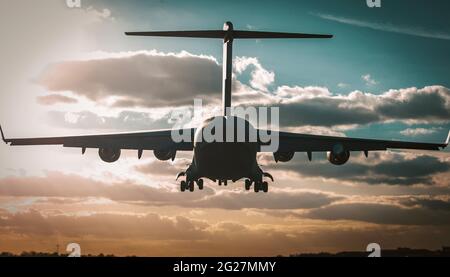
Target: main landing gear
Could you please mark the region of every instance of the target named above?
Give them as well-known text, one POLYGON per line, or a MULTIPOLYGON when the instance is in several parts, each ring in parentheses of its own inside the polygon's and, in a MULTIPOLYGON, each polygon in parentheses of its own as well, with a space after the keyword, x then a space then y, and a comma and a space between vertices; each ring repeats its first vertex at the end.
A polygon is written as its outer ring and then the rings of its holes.
POLYGON ((182 180, 180 183, 180 190, 183 192, 187 190, 188 190, 191 192, 193 192, 195 187, 195 183, 196 183, 199 190, 203 190, 204 187, 203 182, 204 182, 203 179, 200 178, 196 180, 190 180, 189 179, 185 172, 182 172, 178 174, 177 179, 182 176, 186 176, 186 180, 182 180), (189 181, 187 181, 188 179, 189 181))
POLYGON ((250 190, 253 184, 254 191, 257 192, 262 191, 265 193, 269 192, 268 191, 268 182, 264 181, 253 181, 249 179, 245 179, 245 190, 250 190))
MULTIPOLYGON (((263 177, 267 177, 273 181, 273 177, 268 173, 262 172, 253 178, 245 179, 245 190, 250 190, 253 185, 253 189, 256 193, 261 191, 267 194, 268 190, 268 181, 263 181, 263 177)), ((177 176, 177 181, 180 177, 185 176, 186 178, 180 182, 180 189, 182 192, 187 191, 193 192, 196 184, 199 190, 203 190, 204 186, 204 180, 197 177, 195 178, 191 175, 186 172, 180 172, 177 176)), ((227 186, 227 180, 217 180, 220 187, 222 185, 227 186)))

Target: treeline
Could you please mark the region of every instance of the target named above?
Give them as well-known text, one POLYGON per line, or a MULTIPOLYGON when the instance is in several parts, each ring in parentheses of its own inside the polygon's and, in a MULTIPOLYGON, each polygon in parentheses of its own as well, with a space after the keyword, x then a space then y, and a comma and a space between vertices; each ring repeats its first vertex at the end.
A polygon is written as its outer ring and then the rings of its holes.
MULTIPOLYGON (((63 254, 55 252, 51 253, 46 252, 26 251, 21 252, 23 253, 17 254, 9 252, 2 252, 0 253, 0 257, 66 257, 69 255, 67 254, 63 254)), ((82 255, 82 257, 115 257, 114 255, 110 254, 105 254, 101 253, 97 255, 88 254, 86 255, 82 255)))
MULTIPOLYGON (((381 257, 450 257, 450 247, 442 247, 442 249, 438 250, 419 249, 403 248, 381 250, 381 257)), ((344 252, 332 253, 323 252, 319 253, 305 253, 291 254, 290 257, 366 257, 371 253, 360 251, 342 251, 344 252)))

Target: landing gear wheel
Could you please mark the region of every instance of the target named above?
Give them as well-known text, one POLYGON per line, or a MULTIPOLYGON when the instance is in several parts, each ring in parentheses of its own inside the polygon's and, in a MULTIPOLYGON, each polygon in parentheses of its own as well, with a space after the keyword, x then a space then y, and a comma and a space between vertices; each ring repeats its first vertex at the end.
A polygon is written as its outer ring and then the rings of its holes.
POLYGON ((255 182, 254 187, 254 192, 258 193, 260 191, 261 187, 261 183, 259 182, 255 182))
POLYGON ((193 181, 189 181, 188 186, 190 192, 193 192, 194 190, 194 182, 193 181))
POLYGON ((261 186, 261 188, 265 194, 266 193, 268 192, 268 182, 264 181, 261 186))
POLYGON ((250 179, 246 179, 245 182, 245 190, 248 190, 246 191, 250 190, 251 186, 252 183, 250 179))
POLYGON ((197 182, 197 183, 199 190, 203 190, 203 179, 199 179, 197 182))
POLYGON ((180 184, 180 188, 181 192, 184 192, 186 188, 186 182, 185 181, 181 181, 180 184))

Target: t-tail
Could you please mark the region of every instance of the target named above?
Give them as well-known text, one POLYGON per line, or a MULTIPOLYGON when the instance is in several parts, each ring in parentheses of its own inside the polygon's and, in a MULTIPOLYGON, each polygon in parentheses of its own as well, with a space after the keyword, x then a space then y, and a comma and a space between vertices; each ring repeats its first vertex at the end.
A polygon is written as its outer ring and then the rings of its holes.
POLYGON ((226 22, 224 25, 223 30, 208 30, 186 31, 161 31, 139 32, 125 32, 126 35, 135 36, 146 36, 171 37, 209 38, 223 39, 223 72, 222 95, 223 115, 226 116, 230 115, 232 78, 232 47, 234 39, 284 39, 289 38, 294 39, 317 38, 332 38, 334 35, 318 34, 294 33, 274 32, 252 31, 234 30, 232 22, 226 22))

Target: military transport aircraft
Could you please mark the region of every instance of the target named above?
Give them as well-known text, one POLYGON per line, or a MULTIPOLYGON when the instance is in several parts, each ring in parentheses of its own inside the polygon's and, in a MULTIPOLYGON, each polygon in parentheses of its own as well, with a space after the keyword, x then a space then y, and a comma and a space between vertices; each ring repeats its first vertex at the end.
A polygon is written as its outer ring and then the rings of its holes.
MULTIPOLYGON (((234 39, 279 39, 283 38, 314 39, 332 38, 332 35, 251 31, 234 30, 231 22, 225 22, 223 30, 189 31, 163 31, 141 32, 125 32, 126 35, 137 36, 181 37, 223 39, 223 78, 222 95, 223 115, 207 119, 197 128, 185 129, 181 131, 189 132, 191 140, 187 141, 175 142, 171 135, 173 130, 165 130, 109 134, 57 137, 29 138, 6 138, 0 128, 3 141, 13 146, 20 145, 58 145, 81 148, 84 155, 86 148, 98 148, 99 155, 102 160, 109 163, 117 161, 121 153, 121 149, 135 149, 140 159, 144 150, 152 150, 156 158, 160 160, 174 160, 177 151, 194 151, 193 160, 187 170, 178 174, 177 178, 186 177, 180 183, 181 192, 187 190, 193 192, 195 184, 203 190, 203 178, 207 178, 221 185, 226 185, 229 180, 234 182, 240 179, 245 178, 245 189, 250 190, 252 186, 255 192, 261 191, 268 192, 268 184, 263 178, 274 179, 271 175, 261 169, 257 162, 257 153, 263 151, 263 142, 259 139, 254 142, 227 142, 207 142, 201 139, 205 129, 218 120, 226 123, 239 121, 243 122, 247 131, 254 128, 247 120, 230 114, 232 78, 232 45, 234 39)), ((293 157, 295 152, 306 152, 310 161, 314 152, 327 152, 328 161, 335 165, 342 165, 348 161, 351 151, 362 151, 367 158, 369 151, 384 150, 389 148, 406 149, 438 150, 447 146, 450 138, 450 132, 445 143, 425 143, 327 136, 281 132, 276 132, 279 141, 278 148, 273 154, 276 162, 289 162, 293 157)))

